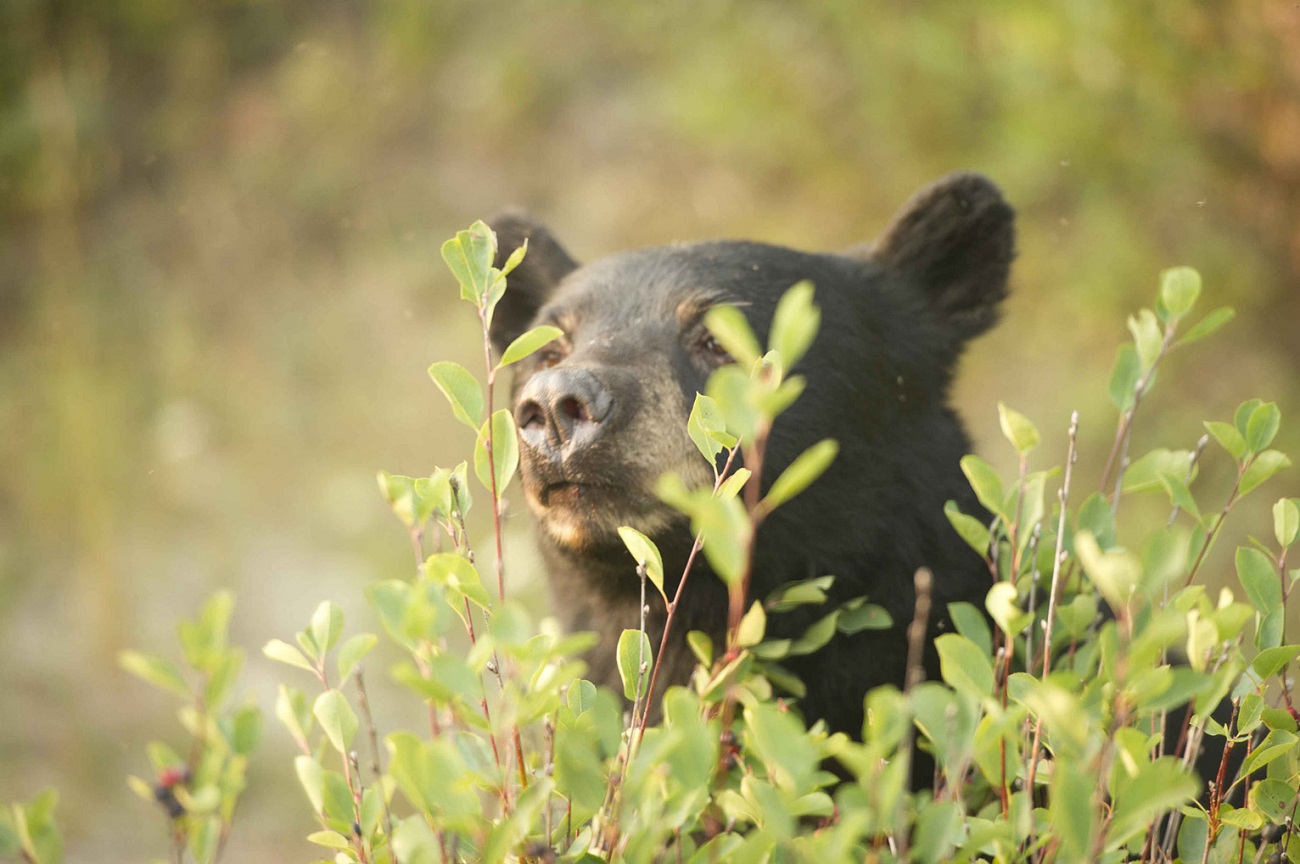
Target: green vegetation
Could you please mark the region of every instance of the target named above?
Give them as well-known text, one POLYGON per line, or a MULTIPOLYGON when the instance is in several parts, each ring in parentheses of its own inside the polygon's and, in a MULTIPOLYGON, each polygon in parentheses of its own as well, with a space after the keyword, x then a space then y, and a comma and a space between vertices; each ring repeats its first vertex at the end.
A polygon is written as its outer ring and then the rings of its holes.
MULTIPOLYGON (((1020 463, 1009 483, 978 456, 964 458, 963 469, 993 521, 989 525, 949 506, 949 520, 989 566, 988 617, 965 603, 950 609, 958 631, 938 637, 943 681, 924 681, 919 655, 931 604, 931 575, 919 570, 907 683, 869 692, 862 742, 805 726, 773 692, 799 693, 780 658, 815 650, 836 632, 886 625, 889 617, 863 598, 827 612, 800 640, 764 641, 766 616, 824 600, 829 576, 785 587, 770 598, 748 597, 753 536, 767 514, 811 485, 836 457, 834 441, 811 446, 759 497, 757 477, 770 424, 802 391, 802 380, 784 375, 816 336, 814 286, 796 285, 778 307, 766 353, 734 309, 714 310, 706 323, 737 362, 717 370, 691 412, 690 433, 705 458, 724 465, 711 488, 692 490, 668 474, 659 494, 690 516, 705 555, 728 587, 731 609, 725 646, 691 634, 698 665, 691 687, 656 688, 654 645, 639 631, 627 630, 617 649, 626 700, 580 679, 587 637, 539 629, 524 605, 508 596, 501 542, 501 495, 518 466, 513 420, 463 366, 439 361, 429 371, 459 420, 475 432, 475 473, 494 517, 495 571, 474 554, 464 518, 472 506, 468 463, 417 478, 381 473, 379 488, 408 532, 416 557, 414 578, 376 582, 365 592, 387 638, 404 655, 391 674, 426 711, 422 728, 386 731, 370 709, 363 662, 380 641, 373 632, 346 636, 343 611, 325 600, 293 643, 273 638, 262 653, 315 679, 317 694, 281 683, 275 713, 300 750, 293 767, 317 825, 307 838, 335 862, 574 861, 1242 862, 1300 855, 1292 820, 1300 803, 1300 736, 1286 681, 1300 646, 1287 641, 1286 604, 1300 569, 1287 569, 1287 554, 1300 538, 1300 499, 1274 503, 1271 537, 1236 550, 1241 601, 1227 588, 1213 597, 1196 578, 1231 511, 1290 461, 1271 446, 1281 425, 1277 405, 1251 399, 1228 421, 1212 421, 1198 448, 1127 455, 1136 415, 1168 353, 1210 335, 1232 317, 1225 309, 1191 320, 1201 287, 1196 270, 1166 270, 1156 304, 1129 319, 1133 341, 1119 350, 1109 390, 1120 416, 1100 491, 1082 497, 1075 473, 1077 416, 1067 432, 1064 468, 1029 469, 1045 438, 1025 415, 1000 404, 1000 424, 1020 463), (1122 504, 1144 494, 1167 500, 1166 524, 1137 537, 1118 516, 1122 504), (1227 494, 1196 483, 1210 437, 1237 466, 1227 494), (910 790, 912 756, 918 748, 934 757, 932 787, 910 790), (1190 768, 1209 741, 1223 756, 1207 789, 1190 768), (663 720, 650 722, 650 705, 663 698, 663 720), (730 469, 737 452, 751 468, 730 469), (469 650, 449 637, 462 630, 469 650)), ((148 747, 155 778, 130 785, 164 815, 175 861, 220 861, 261 720, 256 706, 225 707, 244 656, 226 643, 233 599, 220 593, 179 630, 188 673, 159 657, 124 651, 119 660, 129 672, 185 700, 179 716, 192 741, 184 759, 160 742, 148 747)), ((479 222, 442 249, 485 333, 519 251, 502 270, 494 269, 495 235, 479 222)), ((37 864, 56 864, 62 853, 49 791, 0 821, 0 852, 37 864)), ((646 536, 622 530, 648 602, 667 603, 661 557, 646 536)), ((549 327, 521 335, 498 365, 485 353, 487 378, 555 338, 549 327)))
MULTIPOLYGON (((955 396, 982 453, 1010 489, 1019 475, 1016 450, 1001 444, 994 400, 1003 399, 1042 427, 1031 470, 1062 462, 1069 415, 1078 410, 1079 500, 1095 489, 1115 437, 1105 376, 1124 316, 1146 302, 1153 274, 1172 261, 1190 262, 1239 318, 1215 339, 1162 362, 1160 383, 1141 404, 1131 450, 1194 450, 1206 416, 1233 423, 1232 408, 1248 394, 1275 400, 1288 418, 1271 447, 1300 454, 1300 370, 1294 360, 1300 172, 1300 34, 1291 0, 1037 4, 747 3, 532 2, 497 11, 463 0, 156 2, 17 0, 0 4, 0 646, 0 800, 29 800, 54 785, 70 860, 140 861, 161 848, 123 774, 150 775, 143 729, 187 753, 163 721, 173 698, 129 680, 115 660, 125 647, 161 653, 176 624, 220 588, 240 597, 229 640, 249 649, 300 628, 322 597, 333 597, 357 629, 368 629, 362 585, 409 573, 411 553, 372 487, 375 465, 413 476, 451 452, 471 461, 472 434, 418 380, 429 358, 477 358, 477 330, 457 312, 433 238, 510 203, 522 203, 581 240, 580 256, 677 239, 740 236, 837 249, 873 236, 902 195, 949 169, 975 168, 998 179, 1020 212, 1021 250, 1005 325, 967 353, 955 396)), ((288 734, 273 721, 248 761, 249 782, 230 842, 230 860, 308 860, 288 734)), ((1293 470, 1238 503, 1199 569, 1211 597, 1237 582, 1234 549, 1268 533, 1274 497, 1300 495, 1293 470)), ((516 486, 509 487, 502 534, 514 598, 536 610, 545 603, 527 557, 516 486)), ((1236 479, 1237 461, 1213 439, 1198 462, 1197 504, 1219 513, 1236 479)), ((1120 518, 1128 548, 1169 515, 1158 486, 1125 496, 1120 518)), ((254 651, 228 706, 253 695, 268 713, 276 695, 266 660, 254 651)), ((380 720, 411 727, 404 694, 374 671, 367 682, 380 720)), ((480 502, 467 517, 470 536, 490 537, 491 511, 480 502)), ((385 671, 399 653, 383 639, 368 662, 385 671)), ((1045 481, 1049 511, 1059 477, 1045 481)))

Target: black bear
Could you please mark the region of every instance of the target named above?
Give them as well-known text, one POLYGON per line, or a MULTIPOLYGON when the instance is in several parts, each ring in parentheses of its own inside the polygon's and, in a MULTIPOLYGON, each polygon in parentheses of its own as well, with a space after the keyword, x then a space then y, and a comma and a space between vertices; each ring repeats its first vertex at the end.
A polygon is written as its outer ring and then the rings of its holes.
MULTIPOLYGON (((702 324, 703 314, 714 304, 735 304, 764 341, 777 300, 797 281, 812 281, 823 324, 814 345, 794 371, 806 376, 807 388, 772 431, 762 479, 769 483, 802 450, 826 436, 839 440, 840 452, 832 469, 762 524, 750 596, 760 600, 783 583, 829 574, 835 576, 832 601, 865 595, 892 613, 892 629, 837 636, 819 652, 787 663, 808 687, 800 706, 807 720, 825 719, 831 729, 861 735, 865 691, 884 682, 903 683, 907 626, 914 614, 913 572, 924 565, 934 573, 932 635, 944 626, 947 603, 964 599, 981 607, 991 580, 987 568, 949 525, 942 508, 952 498, 968 513, 984 515, 958 466, 970 443, 947 399, 953 371, 965 344, 996 322, 1014 252, 1014 213, 993 183, 978 175, 956 173, 922 190, 905 206, 879 240, 835 254, 812 254, 752 242, 708 242, 624 252, 580 267, 542 226, 517 213, 493 219, 503 259, 527 238, 530 247, 494 317, 492 336, 499 349, 530 326, 553 323, 565 336, 521 364, 514 389, 524 492, 535 520, 557 612, 571 630, 596 630, 601 640, 589 655, 592 680, 619 689, 614 647, 622 630, 639 626, 640 582, 616 529, 629 524, 658 542, 671 597, 693 540, 686 519, 655 498, 658 475, 673 469, 690 483, 712 482, 712 471, 686 433, 686 416, 712 370, 729 360, 702 324)), ((659 680, 685 684, 695 662, 684 640, 688 629, 703 630, 721 644, 728 610, 724 588, 701 559, 689 579, 659 680)), ((824 609, 771 617, 769 636, 799 635, 824 609)), ((663 626, 663 604, 651 603, 650 639, 657 647, 663 626)), ((931 650, 929 675, 938 673, 931 650)))

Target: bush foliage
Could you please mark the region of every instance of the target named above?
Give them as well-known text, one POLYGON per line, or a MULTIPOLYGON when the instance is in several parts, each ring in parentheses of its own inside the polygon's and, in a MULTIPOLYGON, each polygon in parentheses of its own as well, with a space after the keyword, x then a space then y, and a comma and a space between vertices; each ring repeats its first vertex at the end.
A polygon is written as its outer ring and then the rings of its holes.
MULTIPOLYGON (((273 710, 299 751, 293 762, 323 861, 418 864, 460 861, 754 861, 1241 862, 1300 858, 1292 821, 1300 798, 1300 738, 1287 682, 1300 648, 1286 634, 1286 604, 1299 571, 1286 565, 1300 529, 1300 500, 1278 500, 1271 528, 1234 554, 1240 590, 1211 593, 1197 580, 1232 508, 1290 462, 1269 446, 1280 427, 1277 405, 1249 400, 1190 447, 1129 454, 1139 410, 1169 355, 1226 324, 1230 309, 1193 317, 1201 278, 1187 267, 1164 273, 1155 305, 1128 319, 1133 341, 1119 350, 1109 390, 1119 416, 1111 456, 1099 479, 1074 474, 1077 418, 1054 440, 1005 404, 997 409, 1020 470, 1005 478, 975 455, 961 465, 992 522, 947 507, 952 526, 987 562, 991 582, 984 610, 956 603, 949 611, 957 630, 937 638, 943 680, 924 681, 919 656, 931 608, 931 573, 919 571, 907 681, 865 693, 867 719, 860 741, 803 724, 796 707, 801 684, 779 665, 784 657, 815 651, 837 633, 890 625, 869 596, 829 610, 798 640, 765 641, 766 617, 825 600, 832 573, 759 598, 748 596, 754 535, 764 519, 833 464, 838 446, 828 439, 807 450, 761 493, 757 478, 769 429, 802 390, 802 379, 788 374, 816 335, 814 286, 797 284, 780 303, 765 352, 736 309, 714 309, 707 324, 736 362, 717 370, 690 415, 690 436, 717 471, 712 488, 691 489, 671 474, 660 480, 660 496, 689 516, 701 551, 729 588, 726 644, 688 634, 699 663, 690 687, 660 687, 645 628, 626 631, 617 648, 624 692, 600 690, 582 678, 586 635, 561 633, 510 597, 501 540, 501 499, 519 464, 513 416, 492 402, 496 374, 556 338, 550 327, 526 332, 494 362, 485 335, 521 248, 500 271, 492 267, 497 239, 479 222, 445 245, 442 253, 483 330, 486 388, 462 365, 437 361, 429 374, 477 440, 472 459, 418 478, 380 473, 379 488, 408 532, 415 560, 411 578, 376 582, 365 592, 384 636, 405 654, 390 674, 427 708, 426 726, 388 731, 369 709, 364 663, 380 634, 347 632, 341 608, 326 600, 292 640, 271 639, 262 653, 290 667, 273 710), (1122 504, 1140 494, 1167 497, 1165 523, 1144 533, 1119 518, 1122 504), (471 544, 464 520, 476 499, 493 513, 492 555, 471 544), (1196 482, 1202 459, 1224 456, 1237 466, 1230 490, 1206 489, 1196 482), (935 768, 928 788, 910 788, 916 751, 931 755, 935 768)), ((124 669, 179 698, 187 748, 148 745, 152 777, 128 782, 165 819, 173 860, 220 860, 262 721, 256 705, 231 703, 245 656, 225 639, 234 599, 221 593, 180 629, 184 669, 161 657, 125 651, 124 669)), ((0 818, 0 855, 49 864, 62 858, 51 791, 0 818)), ((665 603, 671 632, 676 598, 666 595, 662 559, 650 539, 627 527, 621 531, 647 603, 665 603)))

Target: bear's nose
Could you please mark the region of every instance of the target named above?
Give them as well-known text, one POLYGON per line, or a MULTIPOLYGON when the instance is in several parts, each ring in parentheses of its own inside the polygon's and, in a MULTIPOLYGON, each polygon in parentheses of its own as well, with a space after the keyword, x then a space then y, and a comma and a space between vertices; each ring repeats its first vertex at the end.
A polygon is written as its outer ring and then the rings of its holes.
POLYGON ((587 446, 600 436, 602 422, 608 418, 614 406, 614 400, 608 391, 590 371, 579 368, 542 370, 530 378, 521 392, 515 410, 515 417, 521 439, 526 446, 557 459, 566 451, 587 446))

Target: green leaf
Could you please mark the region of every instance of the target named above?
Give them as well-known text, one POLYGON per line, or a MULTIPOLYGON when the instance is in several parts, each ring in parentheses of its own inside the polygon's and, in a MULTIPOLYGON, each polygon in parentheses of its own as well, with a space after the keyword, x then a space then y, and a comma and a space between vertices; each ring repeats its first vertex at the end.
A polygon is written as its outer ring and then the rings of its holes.
POLYGON ((329 601, 324 601, 316 608, 311 621, 311 634, 314 641, 319 650, 319 656, 323 658, 327 652, 333 648, 341 634, 344 623, 343 612, 338 606, 329 601))
POLYGON ((733 359, 747 372, 761 356, 762 352, 749 324, 741 311, 733 305, 723 305, 710 308, 703 319, 708 330, 733 359))
POLYGON ((1194 268, 1182 266, 1165 270, 1161 275, 1160 301, 1163 309, 1171 319, 1176 321, 1186 315, 1193 307, 1201 291, 1201 276, 1194 268))
POLYGON ((700 665, 706 668, 712 667, 713 653, 713 645, 712 640, 705 632, 693 630, 687 633, 687 643, 700 665))
POLYGON ((323 830, 311 833, 306 837, 307 841, 312 843, 330 848, 341 850, 350 850, 352 847, 348 838, 337 832, 330 830, 323 830))
POLYGON ((295 758, 295 771, 314 812, 320 815, 323 811, 323 772, 320 765, 312 756, 300 755, 295 758))
POLYGON ((994 688, 994 672, 989 656, 970 640, 958 634, 949 633, 938 636, 934 644, 939 653, 942 678, 956 690, 980 698, 991 696, 994 688))
POLYGON ((1020 609, 1017 603, 1017 592, 1014 584, 1007 582, 999 582, 992 586, 986 597, 986 608, 993 619, 1004 632, 1012 636, 1019 635, 1032 621, 1034 616, 1020 609))
POLYGON ((1240 771, 1243 776, 1250 774, 1291 751, 1296 745, 1298 740, 1296 734, 1280 729, 1276 729, 1269 732, 1263 741, 1259 743, 1242 764, 1240 771))
POLYGON ((1053 832, 1059 841, 1057 861, 1078 862, 1087 860, 1096 824, 1096 815, 1094 811, 1094 795, 1097 785, 1097 778, 1083 763, 1059 758, 1052 762, 1054 768, 1048 813, 1053 832))
POLYGON ((1245 495, 1269 479, 1280 470, 1290 466, 1290 459, 1284 454, 1276 450, 1266 450, 1254 458, 1243 473, 1239 485, 1239 497, 1245 495))
POLYGON ((987 556, 991 540, 988 528, 978 519, 961 512, 955 500, 948 500, 944 506, 944 512, 950 523, 962 539, 976 551, 981 556, 987 556))
POLYGON ((645 633, 639 630, 625 629, 619 639, 617 649, 617 664, 624 687, 624 695, 629 700, 634 700, 640 695, 644 694, 652 666, 652 654, 650 642, 645 633))
POLYGON ((839 447, 838 442, 832 439, 823 439, 802 452, 778 477, 763 500, 763 505, 769 512, 803 491, 825 472, 837 455, 839 447))
POLYGON ((1278 573, 1272 561, 1259 550, 1247 547, 1239 547, 1236 552, 1235 561, 1239 579, 1252 604, 1262 613, 1267 614, 1282 604, 1282 592, 1278 573))
POLYGON ((1252 668, 1262 681, 1266 681, 1283 670, 1296 656, 1300 655, 1300 645, 1289 645, 1262 650, 1252 662, 1252 668))
POLYGON ((803 635, 791 643, 788 653, 792 655, 800 656, 814 653, 826 645, 836 632, 840 610, 837 609, 814 622, 803 635))
POLYGON ((546 345, 562 337, 564 333, 560 328, 550 325, 540 325, 529 330, 513 340, 503 353, 500 361, 495 368, 499 370, 524 359, 546 345))
POLYGON ((707 395, 697 393, 688 420, 687 428, 690 436, 700 452, 710 464, 716 467, 716 458, 723 450, 735 446, 737 439, 726 431, 725 422, 715 400, 707 395))
POLYGON ((442 257, 460 285, 462 298, 482 304, 485 300, 493 278, 493 263, 497 246, 496 234, 483 221, 476 221, 470 228, 457 233, 456 237, 445 242, 442 247, 442 257))
POLYGON ((1204 425, 1214 439, 1235 459, 1239 461, 1245 456, 1247 449, 1245 438, 1234 425, 1219 421, 1207 421, 1204 425))
POLYGON ((424 569, 425 577, 445 590, 448 605, 452 607, 463 620, 465 611, 463 602, 466 598, 486 611, 491 607, 491 600, 476 568, 464 557, 455 553, 435 553, 426 560, 424 569))
POLYGON ((1281 547, 1288 548, 1294 543, 1300 528, 1300 498, 1281 499, 1274 505, 1273 512, 1275 537, 1281 547))
POLYGON ((1250 418, 1253 416, 1255 410, 1263 404, 1262 400, 1258 398, 1254 398, 1246 401, 1239 405, 1234 415, 1233 422, 1236 429, 1244 436, 1246 435, 1250 418))
POLYGON ((1231 320, 1236 313, 1231 307, 1221 307, 1209 313, 1188 331, 1178 342, 1180 346, 1189 344, 1211 335, 1231 320))
POLYGON ((339 681, 343 681, 350 675, 353 669, 375 646, 378 640, 377 635, 370 633, 362 633, 354 636, 347 640, 340 648, 337 660, 339 681))
POLYGON ((1187 475, 1191 453, 1185 450, 1173 450, 1159 448, 1145 454, 1131 463, 1125 471, 1122 490, 1127 493, 1163 488, 1165 477, 1180 481, 1187 475))
POLYGON ((158 687, 180 696, 188 698, 193 695, 177 667, 167 659, 126 649, 118 654, 119 665, 126 671, 158 687))
POLYGON ((1137 383, 1142 373, 1137 353, 1132 345, 1127 344, 1119 347, 1109 385, 1109 394, 1113 403, 1122 414, 1130 409, 1134 403, 1137 383))
POLYGON ((1247 423, 1245 434, 1246 441, 1250 452, 1258 453, 1264 450, 1273 440, 1280 426, 1280 411, 1275 403, 1270 402, 1259 405, 1252 413, 1247 423))
POLYGON ((639 566, 644 566, 647 577, 659 592, 665 603, 669 603, 664 588, 664 570, 661 556, 656 544, 643 534, 630 526, 620 526, 618 530, 619 535, 628 551, 639 566))
POLYGON ((734 498, 739 494, 752 475, 749 469, 741 467, 733 469, 731 474, 718 486, 715 497, 724 498, 734 498))
POLYGON ((790 370, 802 359, 815 337, 820 325, 820 309, 813 304, 814 287, 812 283, 806 280, 796 284, 786 291, 779 302, 773 316, 769 338, 769 347, 779 353, 785 369, 790 370))
POLYGON ((243 668, 245 656, 241 648, 227 648, 209 665, 203 697, 208 710, 217 711, 221 710, 235 685, 243 668))
POLYGON ((962 836, 964 826, 961 809, 955 800, 929 801, 921 810, 916 821, 916 834, 915 860, 924 864, 935 864, 942 861, 951 861, 950 854, 962 836))
POLYGON ((889 628, 893 623, 892 616, 884 607, 874 604, 864 602, 859 605, 853 606, 846 604, 841 608, 839 617, 836 625, 839 632, 846 634, 852 634, 868 630, 880 630, 889 628))
POLYGON ((780 587, 766 599, 765 606, 769 612, 786 612, 803 605, 824 603, 827 597, 826 592, 834 581, 834 576, 824 576, 811 579, 788 583, 780 587))
POLYGON ((766 627, 766 615, 761 602, 755 601, 743 616, 737 631, 737 644, 741 647, 751 647, 759 644, 763 639, 766 627))
MULTIPOLYGON (((499 499, 504 493, 517 470, 519 458, 518 443, 513 415, 509 409, 501 409, 493 413, 491 424, 491 445, 493 452, 492 468, 495 472, 496 492, 499 499)), ((484 423, 478 434, 474 458, 475 473, 486 489, 492 490, 492 476, 489 472, 488 453, 488 424, 484 423)))
POLYGON ((1003 434, 1019 454, 1023 456, 1033 449, 1041 440, 1040 433, 1034 424, 1024 415, 1008 407, 1000 401, 998 407, 1000 424, 1003 434))
POLYGON ((986 461, 975 455, 966 455, 960 461, 960 465, 972 488, 975 492, 981 504, 993 514, 1002 517, 1004 522, 1011 522, 1005 512, 1004 487, 998 475, 986 461))
POLYGON ((1075 553, 1089 578, 1114 610, 1127 606, 1140 584, 1143 574, 1140 563, 1133 553, 1122 550, 1102 551, 1093 535, 1087 531, 1081 531, 1075 535, 1075 553))
POLYGON ((1151 310, 1143 309, 1135 316, 1131 316, 1128 321, 1128 328, 1133 336, 1139 362, 1140 371, 1145 374, 1153 367, 1159 356, 1163 345, 1163 336, 1157 318, 1151 310))
POLYGON ((1083 503, 1078 511, 1077 528, 1079 532, 1088 531, 1093 535, 1102 549, 1110 549, 1116 545, 1117 531, 1111 506, 1101 494, 1093 493, 1083 503))
POLYGON ((982 613, 972 604, 963 601, 948 604, 948 613, 958 633, 975 643, 984 655, 989 656, 993 651, 992 633, 989 627, 986 616, 982 613))
POLYGON ((218 662, 226 646, 228 626, 234 603, 234 596, 230 592, 222 591, 213 595, 205 604, 195 620, 184 622, 180 625, 179 632, 186 662, 194 668, 204 672, 210 672, 214 664, 218 662))
POLYGON ((704 553, 710 565, 727 586, 738 584, 744 573, 746 553, 754 529, 738 499, 709 497, 701 501, 693 522, 698 532, 702 532, 704 536, 704 553))
POLYGON ((714 371, 707 381, 706 393, 716 406, 726 430, 741 440, 748 442, 753 440, 759 417, 753 395, 754 384, 747 373, 735 364, 727 364, 714 371))
POLYGON ((404 524, 410 527, 416 525, 415 504, 415 497, 412 478, 402 475, 395 475, 380 471, 377 476, 378 484, 381 492, 393 511, 404 524))
POLYGON ((456 363, 448 361, 440 361, 431 365, 428 370, 429 375, 448 400, 457 419, 477 432, 481 424, 484 407, 484 395, 479 383, 468 370, 456 363))
POLYGON ((524 238, 523 243, 513 251, 499 271, 502 276, 505 276, 512 272, 524 260, 528 247, 528 238, 524 238))
POLYGON ((335 749, 345 756, 349 751, 358 726, 358 721, 344 694, 336 689, 330 689, 321 694, 316 700, 313 709, 313 713, 335 749))
POLYGON ((1290 784, 1277 779, 1262 779, 1252 784, 1250 792, 1250 804, 1274 824, 1283 824, 1290 819, 1297 791, 1290 784))
POLYGON ((1107 839, 1107 849, 1119 848, 1146 829, 1150 822, 1158 813, 1171 810, 1188 803, 1199 792, 1199 784, 1174 757, 1165 757, 1150 763, 1138 764, 1135 776, 1121 769, 1115 784, 1113 813, 1107 839))

